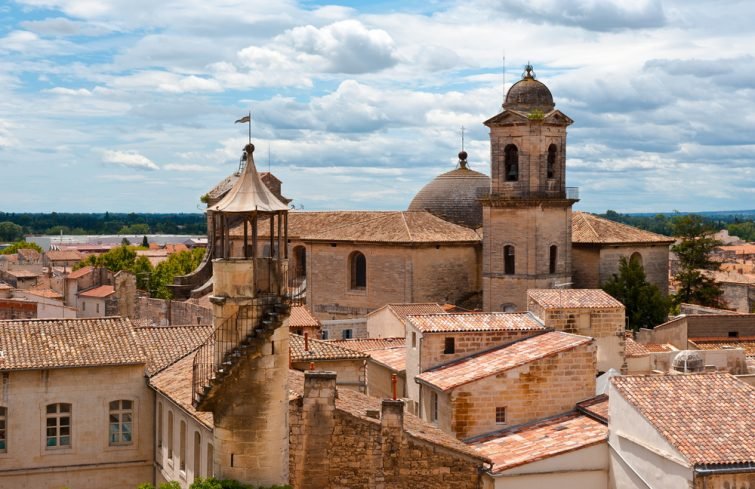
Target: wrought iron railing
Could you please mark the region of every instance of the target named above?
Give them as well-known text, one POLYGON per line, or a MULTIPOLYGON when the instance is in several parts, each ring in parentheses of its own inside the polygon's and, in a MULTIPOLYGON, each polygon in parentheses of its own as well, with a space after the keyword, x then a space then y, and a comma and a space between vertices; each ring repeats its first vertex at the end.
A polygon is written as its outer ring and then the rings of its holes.
POLYGON ((255 265, 257 271, 267 273, 265 286, 259 290, 252 304, 240 306, 237 312, 216 325, 212 332, 196 352, 193 362, 192 379, 192 402, 196 407, 215 385, 222 381, 239 358, 244 355, 247 349, 253 347, 257 339, 263 338, 266 333, 276 329, 290 311, 290 307, 302 304, 301 291, 289 286, 288 269, 279 259, 256 258, 255 265), (266 269, 260 263, 266 263, 270 266, 266 269))
POLYGON ((573 187, 554 188, 549 186, 526 187, 515 182, 511 182, 504 185, 499 188, 493 189, 489 187, 478 187, 476 193, 477 197, 481 199, 497 198, 506 200, 511 199, 534 199, 543 198, 556 199, 579 200, 579 187, 573 187))

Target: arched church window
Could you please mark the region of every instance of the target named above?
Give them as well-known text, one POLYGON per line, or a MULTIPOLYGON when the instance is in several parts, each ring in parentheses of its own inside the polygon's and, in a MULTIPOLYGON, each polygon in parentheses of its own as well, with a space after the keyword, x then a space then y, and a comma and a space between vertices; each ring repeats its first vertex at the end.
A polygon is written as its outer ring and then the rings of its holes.
POLYGON ((504 167, 505 181, 518 181, 519 172, 518 157, 518 149, 514 144, 509 144, 504 149, 504 167))
POLYGON ((510 245, 506 245, 504 248, 504 274, 511 275, 515 274, 515 250, 514 246, 510 245))
POLYGON ((551 179, 555 178, 556 171, 556 167, 557 147, 555 144, 551 144, 548 149, 547 162, 547 178, 551 179))
POLYGON ((551 245, 549 252, 549 273, 552 274, 556 273, 558 249, 556 245, 551 245))
POLYGON ((638 264, 641 268, 643 265, 643 260, 642 255, 638 252, 634 252, 630 257, 630 263, 633 264, 638 264))
POLYGON ((364 254, 358 251, 356 251, 351 254, 349 259, 350 271, 350 288, 357 290, 366 288, 366 259, 364 254))

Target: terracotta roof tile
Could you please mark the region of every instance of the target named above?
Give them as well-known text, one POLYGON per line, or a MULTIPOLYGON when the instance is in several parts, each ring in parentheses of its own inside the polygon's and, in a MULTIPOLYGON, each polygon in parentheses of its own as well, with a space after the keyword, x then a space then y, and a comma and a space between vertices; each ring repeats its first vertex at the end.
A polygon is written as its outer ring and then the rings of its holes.
MULTIPOLYGON (((410 437, 483 461, 487 461, 487 458, 476 450, 436 427, 407 412, 404 412, 404 430, 410 437)), ((367 416, 367 410, 381 412, 381 400, 349 389, 338 389, 338 395, 336 399, 336 409, 367 422, 379 425, 380 420, 367 416)), ((304 373, 289 370, 289 389, 291 393, 290 399, 296 399, 302 397, 304 378, 304 373)))
POLYGON ((646 343, 641 345, 650 352, 654 352, 658 353, 663 352, 675 351, 675 349, 672 345, 668 344, 650 343, 646 343))
POLYGON ((53 299, 58 300, 63 300, 63 295, 49 288, 45 288, 33 287, 35 288, 26 289, 25 292, 35 296, 53 299))
MULTIPOLYGON (((289 212, 289 237, 303 240, 324 241, 349 241, 379 243, 435 243, 449 242, 479 243, 481 238, 475 231, 443 220, 427 212, 391 211, 340 211, 300 212, 289 212)), ((233 236, 243 235, 243 227, 240 225, 230 231, 233 236)), ((258 225, 261 230, 265 230, 269 227, 262 224, 258 225)))
POLYGON ((341 346, 332 342, 308 338, 308 351, 305 351, 305 343, 303 335, 290 334, 289 341, 290 353, 292 361, 312 361, 323 360, 346 359, 364 359, 369 358, 367 354, 341 346))
POLYGON ((530 313, 464 313, 456 314, 445 313, 417 316, 407 316, 407 321, 423 333, 477 331, 496 331, 519 330, 541 331, 547 329, 530 313))
POLYGON ((28 248, 22 248, 17 250, 17 254, 21 257, 26 261, 36 261, 40 260, 41 256, 39 252, 34 249, 28 248))
POLYGON ((117 317, 84 319, 42 319, 0 321, 0 349, 4 354, 0 369, 5 370, 19 370, 116 365, 126 365, 145 364, 146 357, 133 331, 133 327, 128 319, 117 317))
POLYGON ((146 374, 151 376, 163 369, 199 346, 209 337, 213 330, 211 325, 161 326, 139 326, 135 327, 136 335, 142 345, 147 357, 146 374))
POLYGON ((424 383, 444 391, 478 380, 507 371, 513 368, 593 342, 592 338, 556 331, 541 334, 468 356, 428 370, 419 375, 415 378, 424 383))
POLYGON ((196 411, 192 404, 192 380, 194 352, 192 352, 150 378, 149 382, 152 387, 166 396, 183 408, 185 412, 192 416, 211 430, 214 426, 213 414, 210 412, 204 412, 196 411))
POLYGON ((72 279, 77 279, 85 276, 93 271, 95 269, 91 266, 85 266, 68 274, 65 278, 72 279))
POLYGON ((608 426, 575 411, 524 425, 517 426, 479 437, 471 441, 471 445, 494 462, 490 473, 496 474, 509 469, 601 443, 607 440, 608 426))
POLYGON ((389 308, 399 319, 404 319, 410 315, 441 314, 448 312, 443 307, 436 303, 402 303, 400 304, 387 304, 385 307, 389 308))
POLYGON ((397 338, 377 338, 334 340, 329 340, 329 342, 347 347, 354 350, 367 353, 373 360, 396 372, 401 372, 405 370, 406 366, 406 359, 405 338, 399 337, 397 338))
POLYGON ((46 258, 51 261, 79 261, 83 259, 83 255, 79 251, 75 250, 50 250, 45 253, 46 258))
POLYGON ((115 293, 114 287, 111 285, 104 285, 92 288, 78 293, 79 297, 100 298, 104 298, 109 296, 115 293))
POLYGON ((608 396, 604 393, 593 398, 577 403, 577 410, 591 416, 606 424, 608 423, 608 396))
POLYGON ((755 388, 726 373, 711 373, 705 374, 624 376, 613 377, 611 381, 618 393, 639 411, 656 430, 692 464, 734 464, 755 463, 755 388))
POLYGON ((305 306, 292 306, 289 318, 289 327, 319 327, 320 323, 309 311, 305 306))
POLYGON ((533 300, 546 309, 553 308, 625 308, 622 303, 601 289, 531 289, 527 291, 528 299, 533 300))
POLYGON ((628 337, 625 340, 625 355, 628 357, 639 357, 649 355, 650 351, 644 345, 637 342, 633 339, 628 337))
POLYGON ((3 282, 0 282, 0 290, 9 290, 14 288, 10 285, 3 282))
POLYGON ((723 337, 702 337, 688 338, 688 341, 695 347, 701 350, 714 350, 732 348, 740 348, 744 350, 746 356, 755 357, 755 336, 742 336, 737 338, 723 337))
POLYGON ((583 212, 574 212, 572 218, 572 243, 597 244, 642 243, 670 244, 674 242, 673 238, 650 232, 583 212))
POLYGON ((36 272, 24 269, 16 269, 12 270, 7 270, 5 273, 19 279, 34 278, 39 277, 43 274, 40 272, 36 272))

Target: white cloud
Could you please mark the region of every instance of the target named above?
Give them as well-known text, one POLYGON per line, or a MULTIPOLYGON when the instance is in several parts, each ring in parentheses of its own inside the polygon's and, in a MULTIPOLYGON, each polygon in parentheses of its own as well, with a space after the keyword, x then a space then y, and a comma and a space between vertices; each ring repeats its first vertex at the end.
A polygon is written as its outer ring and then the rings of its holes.
POLYGON ((159 168, 156 164, 146 157, 135 152, 128 152, 113 150, 104 150, 102 156, 105 163, 123 167, 144 170, 158 170, 159 168))
POLYGON ((97 36, 109 33, 116 29, 102 23, 97 23, 76 21, 63 17, 56 17, 39 20, 21 22, 20 25, 25 28, 38 34, 49 36, 97 36))
POLYGON ((180 164, 170 163, 172 164, 167 164, 162 167, 163 170, 173 171, 180 172, 217 172, 220 168, 205 165, 193 164, 180 164))

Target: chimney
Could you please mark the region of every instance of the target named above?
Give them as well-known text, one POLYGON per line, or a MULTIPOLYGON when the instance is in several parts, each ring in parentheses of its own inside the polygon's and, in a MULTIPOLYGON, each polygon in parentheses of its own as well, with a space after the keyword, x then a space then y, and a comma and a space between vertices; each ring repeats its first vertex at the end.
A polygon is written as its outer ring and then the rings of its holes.
POLYGON ((385 487, 399 487, 401 481, 400 464, 402 448, 403 431, 404 400, 383 399, 381 407, 381 416, 380 420, 381 428, 381 450, 383 475, 385 483, 385 487))
POLYGON ((402 431, 403 429, 404 401, 402 400, 385 399, 382 401, 381 412, 381 425, 383 430, 388 429, 402 431))
POLYGON ((301 489, 320 489, 329 485, 330 456, 331 438, 335 430, 335 401, 337 396, 336 385, 336 373, 324 371, 305 371, 304 376, 304 389, 302 403, 300 435, 293 440, 292 449, 294 458, 302 463, 297 463, 295 469, 295 477, 301 489))

